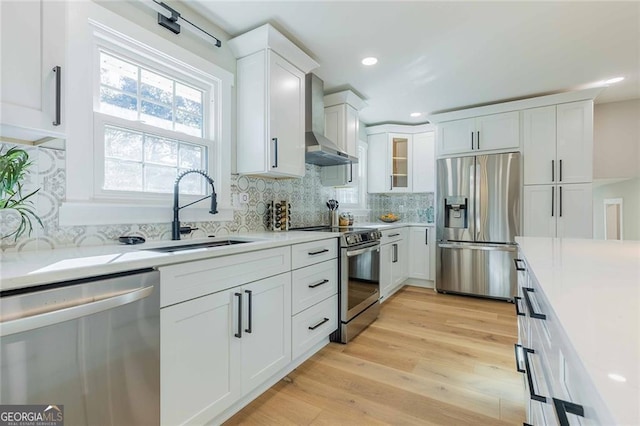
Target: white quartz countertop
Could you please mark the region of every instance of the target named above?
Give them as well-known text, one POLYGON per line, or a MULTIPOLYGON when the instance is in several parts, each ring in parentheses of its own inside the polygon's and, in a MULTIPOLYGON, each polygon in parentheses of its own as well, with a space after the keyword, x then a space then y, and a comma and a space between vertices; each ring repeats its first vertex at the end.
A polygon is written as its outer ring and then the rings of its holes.
POLYGON ((80 247, 11 253, 2 253, 0 261, 0 291, 84 278, 126 271, 167 265, 278 247, 338 237, 339 233, 291 231, 287 232, 271 232, 229 235, 222 237, 173 241, 157 241, 134 245, 110 245, 90 247, 80 247), (191 244, 225 239, 244 240, 250 242, 219 247, 201 248, 172 252, 163 252, 149 251, 144 249, 174 245, 191 244))
POLYGON ((399 221, 390 223, 386 222, 378 221, 380 222, 370 222, 356 223, 352 226, 357 227, 373 228, 384 229, 390 229, 410 226, 431 227, 435 227, 435 223, 417 222, 407 222, 399 221))
POLYGON ((617 241, 516 237, 517 241, 525 257, 529 272, 534 274, 560 323, 597 389, 618 425, 640 425, 640 241, 617 241), (625 377, 625 382, 613 381, 608 374, 615 374, 625 377))

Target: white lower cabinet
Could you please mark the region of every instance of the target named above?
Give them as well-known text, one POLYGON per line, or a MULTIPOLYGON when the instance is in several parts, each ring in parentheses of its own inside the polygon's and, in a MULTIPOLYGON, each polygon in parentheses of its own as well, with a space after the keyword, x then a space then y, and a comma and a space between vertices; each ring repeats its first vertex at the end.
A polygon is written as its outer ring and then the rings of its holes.
POLYGON ((380 300, 382 302, 400 288, 402 284, 408 277, 408 247, 407 228, 396 228, 382 231, 382 243, 380 249, 380 300))
POLYGON ((306 352, 316 344, 320 342, 337 329, 338 325, 337 312, 337 304, 338 306, 337 293, 292 317, 292 354, 293 360, 306 352))
POLYGON ((291 359, 291 273, 286 273, 223 291, 165 308, 161 310, 161 419, 163 424, 201 423, 209 420, 221 413, 240 397, 246 394, 287 365, 291 359))
POLYGON ((409 263, 408 266, 408 277, 420 280, 434 280, 435 276, 435 228, 422 226, 410 226, 409 231, 408 256, 409 263))

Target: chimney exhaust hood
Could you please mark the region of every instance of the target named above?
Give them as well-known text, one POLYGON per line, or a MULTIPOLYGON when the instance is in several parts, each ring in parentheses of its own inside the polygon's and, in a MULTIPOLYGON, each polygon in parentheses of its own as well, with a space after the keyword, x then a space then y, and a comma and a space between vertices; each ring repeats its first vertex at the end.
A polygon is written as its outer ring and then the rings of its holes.
POLYGON ((324 96, 323 81, 314 74, 310 73, 306 74, 305 91, 306 89, 305 109, 305 141, 306 147, 305 162, 322 166, 343 165, 353 163, 358 163, 358 158, 350 155, 339 149, 335 143, 324 136, 324 96))

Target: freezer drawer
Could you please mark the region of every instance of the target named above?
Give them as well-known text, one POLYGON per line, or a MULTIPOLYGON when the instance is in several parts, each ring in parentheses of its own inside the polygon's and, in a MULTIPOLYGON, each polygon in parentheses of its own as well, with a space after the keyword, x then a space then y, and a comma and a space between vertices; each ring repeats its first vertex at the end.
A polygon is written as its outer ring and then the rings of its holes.
POLYGON ((493 244, 488 245, 456 243, 438 243, 437 250, 436 290, 441 291, 477 295, 495 298, 512 299, 516 294, 517 277, 513 265, 513 261, 517 255, 517 246, 493 244))

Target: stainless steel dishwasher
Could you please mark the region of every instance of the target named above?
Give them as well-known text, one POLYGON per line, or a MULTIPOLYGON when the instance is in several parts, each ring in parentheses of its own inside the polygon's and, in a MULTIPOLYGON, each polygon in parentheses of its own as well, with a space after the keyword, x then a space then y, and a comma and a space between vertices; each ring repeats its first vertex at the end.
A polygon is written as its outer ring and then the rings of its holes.
POLYGON ((160 421, 160 333, 159 272, 148 269, 138 271, 17 290, 0 292, 0 404, 48 404, 63 405, 65 425, 158 425, 160 421))

